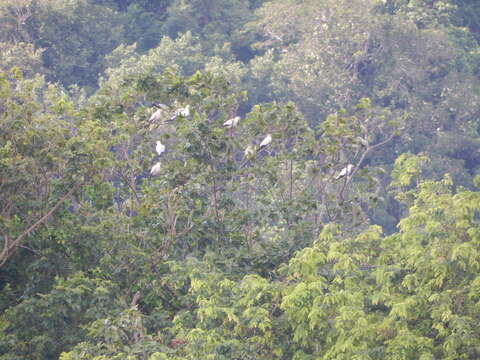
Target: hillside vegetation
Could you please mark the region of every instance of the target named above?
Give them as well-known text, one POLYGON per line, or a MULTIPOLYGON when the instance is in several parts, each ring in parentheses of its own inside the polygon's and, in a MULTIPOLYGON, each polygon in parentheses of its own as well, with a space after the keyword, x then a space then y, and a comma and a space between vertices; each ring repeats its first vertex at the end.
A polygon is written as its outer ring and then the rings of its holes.
POLYGON ((480 2, 473 0, 2 0, 0 6, 0 360, 198 360, 376 360, 477 360, 480 352, 480 2))

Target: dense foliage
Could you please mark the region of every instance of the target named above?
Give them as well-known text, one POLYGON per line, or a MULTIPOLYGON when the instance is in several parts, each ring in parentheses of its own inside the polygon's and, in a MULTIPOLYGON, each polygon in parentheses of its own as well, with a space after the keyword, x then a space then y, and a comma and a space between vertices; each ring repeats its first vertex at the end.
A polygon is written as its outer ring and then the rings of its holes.
POLYGON ((339 360, 480 359, 480 34, 480 7, 476 0, 267 0, 47 0, 4 0, 0 5, 0 360, 229 359, 323 359, 339 360))

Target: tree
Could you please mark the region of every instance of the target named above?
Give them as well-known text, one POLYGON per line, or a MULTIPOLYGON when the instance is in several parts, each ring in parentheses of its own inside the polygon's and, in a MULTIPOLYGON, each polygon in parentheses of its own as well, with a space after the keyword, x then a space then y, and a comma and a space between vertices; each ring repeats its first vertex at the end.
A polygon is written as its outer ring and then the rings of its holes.
POLYGON ((233 0, 220 1, 216 0, 197 0, 186 2, 182 0, 175 0, 168 8, 168 17, 163 25, 166 34, 173 38, 182 33, 189 31, 200 35, 204 41, 206 47, 211 51, 218 47, 222 48, 226 42, 231 43, 235 53, 241 58, 248 59, 250 55, 248 49, 248 45, 243 44, 244 38, 239 32, 243 24, 250 19, 251 15, 248 2, 233 0))
MULTIPOLYGON (((238 279, 205 260, 201 263, 192 259, 182 262, 172 263, 177 279, 189 282, 188 302, 192 302, 187 311, 177 313, 172 326, 162 330, 163 336, 155 341, 158 346, 145 345, 154 339, 147 336, 144 342, 125 348, 132 351, 140 344, 151 358, 193 359, 199 356, 216 358, 305 359, 320 357, 328 359, 369 358, 373 359, 446 358, 474 359, 479 355, 475 340, 479 333, 477 308, 478 220, 475 216, 479 202, 478 192, 464 191, 453 194, 450 181, 447 176, 442 182, 420 181, 419 186, 410 190, 410 214, 400 222, 398 233, 383 238, 379 226, 371 226, 353 237, 333 223, 325 227, 316 242, 298 252, 275 272, 276 282, 251 274, 238 279)), ((100 350, 100 343, 83 343, 70 353, 63 355, 63 359, 75 359, 81 351, 97 350, 89 358, 101 354, 108 360, 120 352, 100 350)))
POLYGON ((68 3, 61 1, 55 1, 39 2, 27 0, 20 3, 8 1, 0 7, 0 17, 4 18, 3 24, 9 28, 2 32, 1 41, 12 43, 25 42, 33 44, 36 49, 42 49, 42 63, 48 69, 50 78, 65 85, 77 84, 83 86, 95 86, 98 75, 102 70, 102 57, 113 50, 121 42, 123 35, 123 25, 121 16, 108 8, 92 4, 86 0, 79 0, 68 3))
POLYGON ((29 247, 27 241, 41 227, 55 214, 66 210, 66 206, 79 189, 101 177, 101 171, 109 159, 108 146, 103 138, 105 131, 95 119, 80 122, 73 103, 66 94, 52 85, 47 85, 41 77, 23 79, 20 71, 15 69, 10 73, 3 73, 1 78, 2 86, 1 106, 3 110, 1 122, 1 148, 2 154, 1 179, 2 195, 0 199, 2 250, 0 254, 0 264, 4 265, 19 247, 35 252, 35 249, 29 247))
POLYGON ((48 70, 43 67, 41 55, 43 50, 39 49, 35 50, 34 45, 27 43, 19 43, 15 44, 9 43, 0 43, 0 51, 1 55, 0 62, 0 69, 3 73, 7 73, 14 67, 16 67, 22 71, 25 77, 31 77, 36 74, 48 74, 48 70))
MULTIPOLYGON (((381 119, 370 113, 368 100, 364 100, 355 116, 339 115, 328 120, 324 130, 325 148, 316 154, 313 133, 292 104, 270 104, 257 107, 234 127, 226 130, 221 126, 235 111, 241 94, 231 93, 224 78, 198 73, 189 78, 180 78, 168 71, 161 75, 137 74, 112 96, 107 96, 108 87, 100 91, 91 111, 98 115, 100 111, 128 132, 116 149, 117 204, 113 213, 103 213, 101 221, 129 229, 103 243, 102 273, 115 274, 115 280, 127 293, 128 298, 140 293, 139 313, 124 308, 122 314, 111 314, 90 323, 88 339, 63 355, 64 359, 75 359, 80 354, 110 358, 141 352, 146 356, 190 358, 215 354, 233 358, 240 356, 265 356, 274 350, 276 354, 290 354, 290 350, 280 343, 289 332, 285 319, 269 320, 269 311, 280 311, 280 292, 260 275, 244 276, 249 273, 271 274, 282 263, 287 262, 294 252, 311 243, 321 227, 322 217, 315 224, 310 204, 318 201, 319 206, 333 206, 341 215, 336 220, 345 219, 356 210, 355 201, 342 205, 354 183, 330 184, 324 179, 329 200, 312 195, 312 176, 334 176, 339 170, 328 165, 316 171, 305 171, 304 159, 315 154, 325 161, 362 148, 358 145, 348 145, 355 137, 366 117, 374 124, 381 119), (164 116, 155 123, 147 123, 150 114, 141 107, 135 109, 129 106, 140 101, 150 102, 154 100, 163 104, 164 116), (154 144, 159 137, 167 149, 161 160, 161 173, 154 177, 144 178, 155 157, 154 144), (243 158, 243 150, 248 143, 258 144, 268 130, 272 134, 273 143, 250 159, 243 158), (190 105, 190 113, 168 122, 175 110, 190 105), (251 293, 265 291, 264 303, 250 302, 251 293), (280 339, 268 339, 274 332, 272 322, 284 327, 286 332, 279 332, 280 339), (125 322, 135 324, 137 336, 116 325, 125 322), (113 115, 114 109, 123 109, 120 116, 113 115), (223 323, 222 333, 212 329, 223 323), (344 139, 344 143, 336 144, 335 137, 344 139), (122 338, 123 349, 114 341, 122 338), (274 306, 269 303, 273 298, 278 303, 274 306), (232 338, 232 329, 238 321, 232 338)), ((363 148, 373 151, 366 139, 363 148)))
POLYGON ((478 137, 478 50, 475 2, 468 0, 420 1, 269 1, 85 0, 37 2, 8 0, 0 5, 0 141, 0 359, 6 359, 230 359, 478 359, 478 205, 479 166, 478 137), (155 146, 159 141, 166 147, 160 155, 155 146), (51 83, 58 79, 68 90, 51 83))
MULTIPOLYGON (((478 44, 466 28, 459 27, 455 19, 458 7, 450 2, 387 2, 383 5, 376 2, 321 2, 291 2, 269 1, 256 11, 257 19, 248 25, 250 30, 264 37, 256 46, 268 51, 251 61, 247 77, 249 88, 253 88, 253 101, 269 101, 273 99, 294 99, 309 123, 315 126, 323 121, 329 113, 337 112, 339 107, 351 108, 362 97, 370 98, 375 107, 388 107, 398 117, 406 116, 404 126, 398 141, 392 141, 379 156, 368 159, 388 170, 397 156, 405 152, 427 152, 432 160, 432 175, 439 179, 447 172, 453 176, 455 182, 470 187, 478 165, 476 152, 458 150, 459 139, 473 145, 477 142, 478 134, 475 118, 478 111, 476 71, 478 44), (420 21, 414 14, 425 17, 420 21)), ((385 208, 397 208, 390 200, 385 208)), ((381 183, 386 186, 388 179, 384 178, 381 183)))

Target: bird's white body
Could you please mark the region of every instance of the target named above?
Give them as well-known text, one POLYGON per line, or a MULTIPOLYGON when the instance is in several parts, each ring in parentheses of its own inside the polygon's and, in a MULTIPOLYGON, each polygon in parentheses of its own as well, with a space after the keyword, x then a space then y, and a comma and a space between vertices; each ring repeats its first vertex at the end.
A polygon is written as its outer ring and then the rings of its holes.
POLYGON ((245 158, 250 159, 255 156, 255 149, 253 145, 248 145, 244 152, 244 154, 245 158))
POLYGON ((240 121, 240 117, 238 116, 235 117, 230 119, 223 123, 223 126, 227 128, 229 128, 237 126, 238 122, 240 121))
POLYGON ((151 169, 150 174, 151 172, 151 175, 155 176, 160 174, 161 166, 160 162, 157 162, 151 169))
POLYGON ((158 155, 161 155, 166 149, 165 145, 164 145, 159 141, 157 141, 156 144, 156 148, 155 148, 158 155))
POLYGON ((179 114, 183 116, 184 117, 188 117, 190 114, 190 105, 187 105, 186 107, 180 110, 179 114))
POLYGON ((272 138, 271 134, 267 134, 267 135, 262 141, 259 146, 260 150, 261 149, 267 146, 272 142, 272 138))
POLYGON ((339 172, 335 178, 335 180, 338 180, 346 176, 348 176, 351 174, 354 167, 352 164, 349 164, 339 172))
POLYGON ((162 109, 158 109, 150 116, 149 121, 150 122, 156 122, 161 119, 163 111, 162 109))
POLYGON ((177 109, 174 114, 170 119, 170 121, 171 121, 175 120, 178 116, 187 117, 190 115, 190 105, 185 106, 187 107, 177 109))

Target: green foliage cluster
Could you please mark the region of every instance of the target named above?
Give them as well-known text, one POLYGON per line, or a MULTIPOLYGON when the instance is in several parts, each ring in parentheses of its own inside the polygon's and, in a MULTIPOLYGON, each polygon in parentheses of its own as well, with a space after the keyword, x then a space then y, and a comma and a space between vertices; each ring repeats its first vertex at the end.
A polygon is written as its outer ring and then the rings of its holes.
POLYGON ((193 0, 47 0, 4 0, 0 5, 0 360, 247 359, 343 360, 480 359, 480 192, 480 81, 480 8, 476 0, 303 0, 193 0), (166 147, 160 155, 156 148, 159 141, 166 147))

